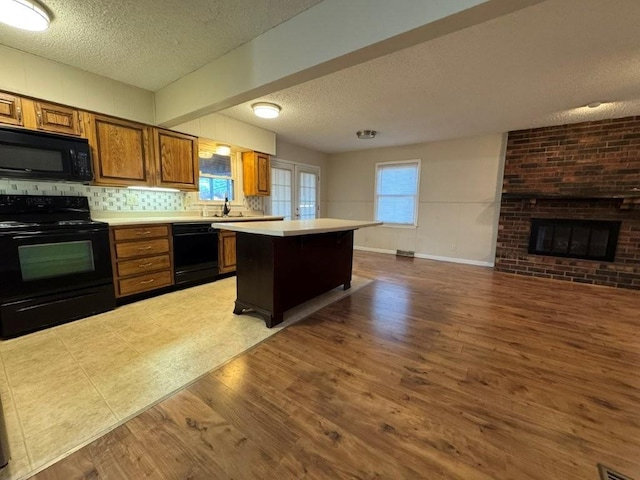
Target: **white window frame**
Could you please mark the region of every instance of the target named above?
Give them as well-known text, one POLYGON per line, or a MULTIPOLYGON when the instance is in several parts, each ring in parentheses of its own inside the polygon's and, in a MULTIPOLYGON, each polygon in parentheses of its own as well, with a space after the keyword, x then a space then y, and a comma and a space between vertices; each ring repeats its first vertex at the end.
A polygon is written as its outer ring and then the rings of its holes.
MULTIPOLYGON (((231 161, 232 177, 234 186, 235 194, 234 200, 229 202, 229 206, 240 207, 244 207, 244 201, 243 179, 242 156, 242 152, 232 147, 232 150, 230 155, 231 161)), ((200 195, 199 191, 188 193, 192 200, 189 204, 203 206, 211 206, 215 205, 220 206, 224 205, 224 200, 204 200, 200 199, 200 195)), ((200 139, 200 146, 207 145, 212 149, 211 144, 215 145, 215 142, 208 141, 200 139)), ((198 187, 199 185, 200 172, 199 169, 199 161, 198 163, 198 187)), ((226 177, 221 177, 213 176, 213 178, 228 178, 226 177)))
POLYGON ((375 221, 378 221, 378 199, 381 195, 378 194, 378 175, 380 168, 389 165, 410 165, 414 164, 417 166, 416 185, 416 192, 414 196, 414 218, 412 223, 383 223, 383 226, 395 228, 411 228, 413 229, 418 227, 418 211, 419 205, 420 185, 421 159, 412 159, 408 160, 383 162, 377 162, 375 166, 374 203, 374 217, 375 221))

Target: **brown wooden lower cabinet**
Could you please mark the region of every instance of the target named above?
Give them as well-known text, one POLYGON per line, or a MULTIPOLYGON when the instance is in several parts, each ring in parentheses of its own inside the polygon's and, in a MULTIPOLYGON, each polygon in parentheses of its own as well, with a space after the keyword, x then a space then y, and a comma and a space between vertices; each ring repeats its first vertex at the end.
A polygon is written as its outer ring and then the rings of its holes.
POLYGON ((126 278, 118 279, 118 283, 117 290, 120 294, 120 296, 124 296, 151 290, 162 287, 173 285, 173 276, 171 271, 165 271, 158 272, 126 278))
POLYGON ((174 285, 172 253, 171 225, 165 224, 151 226, 139 225, 116 227, 111 227, 110 232, 115 292, 117 298, 174 285))
POLYGON ((219 274, 228 273, 236 270, 236 233, 231 231, 220 230, 218 237, 218 254, 219 274))

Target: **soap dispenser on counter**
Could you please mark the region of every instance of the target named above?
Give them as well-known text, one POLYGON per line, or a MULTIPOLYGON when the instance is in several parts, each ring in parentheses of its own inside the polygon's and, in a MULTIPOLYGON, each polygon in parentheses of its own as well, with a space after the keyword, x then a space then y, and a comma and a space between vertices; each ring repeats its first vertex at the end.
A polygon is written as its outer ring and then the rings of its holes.
POLYGON ((226 196, 223 208, 223 216, 228 216, 230 212, 231 211, 229 206, 228 205, 228 199, 226 196))

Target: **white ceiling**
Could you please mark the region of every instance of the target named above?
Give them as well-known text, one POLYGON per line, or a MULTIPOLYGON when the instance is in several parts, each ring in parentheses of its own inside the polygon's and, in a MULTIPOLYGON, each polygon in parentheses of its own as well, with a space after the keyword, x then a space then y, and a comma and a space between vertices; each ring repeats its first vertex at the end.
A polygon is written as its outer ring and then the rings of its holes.
POLYGON ((100 1, 58 0, 42 0, 41 2, 54 18, 47 32, 37 34, 22 31, 0 24, 0 43, 24 51, 149 90, 155 91, 232 50, 316 4, 322 0, 110 0, 100 1))
MULTIPOLYGON (((254 100, 271 101, 283 106, 280 118, 266 121, 252 116, 249 102, 224 110, 219 113, 275 132, 283 140, 327 153, 400 145, 596 119, 640 115, 640 0, 549 0, 500 18, 254 100), (364 141, 354 137, 358 129, 374 129, 380 132, 374 140, 364 141), (598 99, 614 102, 598 109, 575 108, 598 99)), ((50 29, 43 37, 0 26, 0 43, 154 91, 231 50, 319 2, 315 0, 135 0, 85 1, 43 0, 56 17, 50 29)))
POLYGON ((328 153, 409 144, 534 127, 640 114, 640 0, 548 0, 542 3, 444 37, 260 98, 283 106, 281 116, 275 120, 258 120, 251 114, 250 102, 224 110, 220 113, 276 132, 283 140, 328 153), (357 140, 355 132, 361 129, 374 129, 380 133, 374 140, 357 140), (616 102, 596 109, 576 108, 597 100, 616 102))

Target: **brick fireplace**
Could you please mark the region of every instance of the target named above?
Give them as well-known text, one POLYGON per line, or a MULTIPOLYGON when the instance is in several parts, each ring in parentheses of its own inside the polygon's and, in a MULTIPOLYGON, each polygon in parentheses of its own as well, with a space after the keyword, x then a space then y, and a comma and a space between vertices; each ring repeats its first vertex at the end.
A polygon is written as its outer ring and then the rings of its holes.
POLYGON ((640 289, 640 117, 623 118, 509 132, 508 138, 495 265, 496 271, 624 288, 640 289), (599 225, 619 225, 619 230, 608 241, 616 244, 603 246, 603 231, 599 225), (607 260, 578 258, 571 251, 594 251, 593 258, 599 258, 606 248, 613 248, 607 260), (529 244, 536 241, 532 232, 532 226, 547 225, 547 239, 537 235, 538 247, 545 241, 546 250, 529 244), (587 232, 580 227, 584 224, 591 224, 596 226, 587 232), (578 225, 574 230, 569 225, 578 225))

